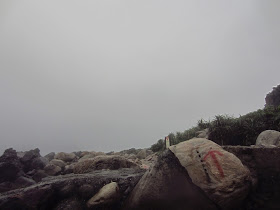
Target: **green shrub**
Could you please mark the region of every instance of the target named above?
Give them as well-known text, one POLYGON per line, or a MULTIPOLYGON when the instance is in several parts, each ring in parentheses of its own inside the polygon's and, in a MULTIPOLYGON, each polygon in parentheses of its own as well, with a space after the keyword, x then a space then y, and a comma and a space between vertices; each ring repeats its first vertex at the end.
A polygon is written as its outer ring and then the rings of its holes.
MULTIPOLYGON (((183 141, 185 141, 197 136, 197 132, 206 128, 209 128, 209 139, 221 145, 243 145, 243 146, 255 144, 257 137, 262 131, 267 130, 275 130, 280 131, 280 107, 272 107, 270 106, 263 109, 258 110, 236 118, 226 115, 220 115, 216 116, 212 121, 207 122, 202 119, 197 122, 197 126, 191 128, 182 132, 176 132, 176 134, 171 133, 168 135, 170 140, 171 145, 177 144, 183 141)), ((163 139, 160 139, 156 144, 152 145, 151 149, 155 152, 162 151, 165 149, 165 143, 163 139)))

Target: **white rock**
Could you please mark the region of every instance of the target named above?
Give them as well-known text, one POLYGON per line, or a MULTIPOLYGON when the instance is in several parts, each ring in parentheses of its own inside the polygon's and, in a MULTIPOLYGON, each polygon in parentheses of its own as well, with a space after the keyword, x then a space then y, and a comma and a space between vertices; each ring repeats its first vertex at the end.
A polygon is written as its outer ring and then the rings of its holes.
POLYGON ((268 130, 261 132, 256 141, 256 146, 272 147, 279 146, 280 146, 280 133, 279 131, 271 130, 268 130))
POLYGON ((91 208, 103 205, 111 205, 119 201, 120 197, 120 193, 118 184, 115 182, 111 182, 100 189, 97 194, 94 195, 87 203, 87 207, 90 208, 91 208))

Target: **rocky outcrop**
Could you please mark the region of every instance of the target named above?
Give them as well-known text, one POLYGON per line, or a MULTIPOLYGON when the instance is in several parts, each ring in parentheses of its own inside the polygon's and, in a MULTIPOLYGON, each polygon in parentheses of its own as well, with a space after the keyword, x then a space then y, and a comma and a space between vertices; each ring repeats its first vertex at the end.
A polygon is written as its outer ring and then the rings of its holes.
POLYGON ((17 155, 16 151, 11 148, 9 150, 8 148, 0 158, 0 193, 21 187, 23 187, 27 185, 21 181, 21 177, 25 175, 24 171, 23 170, 23 166, 18 156, 17 155))
POLYGON ((74 173, 78 174, 87 173, 91 171, 97 170, 106 169, 114 170, 122 168, 139 168, 139 166, 123 157, 115 155, 111 155, 113 156, 98 156, 94 158, 88 159, 81 161, 78 162, 74 167, 74 173))
POLYGON ((206 139, 193 139, 171 147, 159 158, 157 163, 143 176, 133 191, 126 204, 126 209, 184 209, 187 205, 189 209, 233 209, 239 206, 246 197, 249 191, 251 182, 249 170, 245 167, 237 157, 230 153, 225 151, 218 145, 213 142, 206 139))
POLYGON ((276 86, 278 87, 273 87, 273 90, 265 96, 267 97, 265 99, 266 102, 265 107, 271 107, 269 106, 276 107, 280 106, 280 85, 276 86))
POLYGON ((271 130, 265 130, 267 131, 263 131, 258 137, 256 141, 256 145, 258 146, 271 147, 276 146, 280 147, 280 133, 279 131, 271 130))
POLYGON ((118 204, 118 208, 142 176, 144 172, 143 170, 129 169, 119 169, 121 170, 101 171, 97 171, 90 174, 75 175, 71 174, 63 176, 48 178, 44 181, 26 188, 7 192, 0 195, 0 209, 6 210, 17 209, 70 209, 69 207, 73 207, 71 209, 87 209, 86 202, 93 196, 105 185, 111 183, 112 181, 117 183, 119 187, 120 198, 118 204))
POLYGON ((16 151, 11 148, 9 150, 8 148, 0 158, 0 172, 1 170, 0 177, 0 184, 1 182, 10 181, 14 181, 22 171, 22 167, 23 167, 17 155, 16 151))
POLYGON ((40 155, 40 151, 37 147, 36 149, 28 151, 24 155, 20 160, 21 162, 24 166, 24 171, 26 172, 30 171, 34 169, 42 169, 47 165, 48 161, 48 160, 40 155))

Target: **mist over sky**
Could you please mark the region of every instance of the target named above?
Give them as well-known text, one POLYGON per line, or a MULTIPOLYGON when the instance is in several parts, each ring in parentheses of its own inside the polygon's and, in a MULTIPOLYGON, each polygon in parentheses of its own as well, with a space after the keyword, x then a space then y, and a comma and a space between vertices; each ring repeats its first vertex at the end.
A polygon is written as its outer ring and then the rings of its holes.
POLYGON ((1 0, 0 8, 0 153, 11 147, 17 150, 29 150, 38 147, 43 155, 51 152, 89 150, 109 152, 132 148, 144 148, 148 147, 171 132, 183 131, 195 125, 200 118, 207 120, 219 114, 239 116, 264 107, 266 94, 280 82, 280 1, 246 0, 225 1, 221 0, 206 1, 192 0, 118 0, 82 1, 62 0, 34 1, 20 0, 1 0))

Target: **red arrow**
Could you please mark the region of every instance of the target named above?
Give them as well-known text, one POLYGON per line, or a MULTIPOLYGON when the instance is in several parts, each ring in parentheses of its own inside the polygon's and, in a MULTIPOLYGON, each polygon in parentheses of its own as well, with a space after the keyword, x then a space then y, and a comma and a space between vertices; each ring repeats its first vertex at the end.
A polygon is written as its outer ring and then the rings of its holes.
POLYGON ((215 154, 216 153, 221 156, 223 156, 223 154, 221 152, 213 150, 214 151, 210 151, 204 156, 203 160, 205 161, 209 155, 210 155, 214 162, 222 178, 224 177, 224 173, 222 168, 219 163, 215 154))

